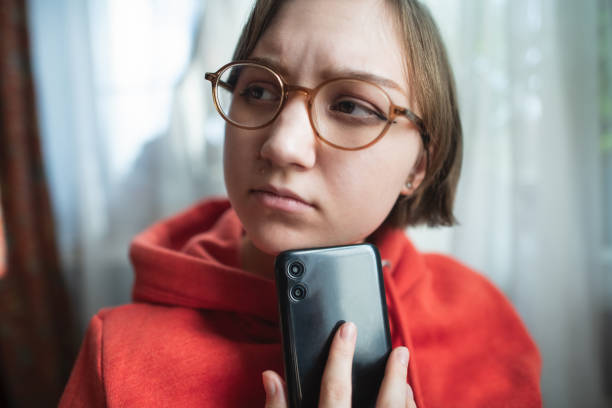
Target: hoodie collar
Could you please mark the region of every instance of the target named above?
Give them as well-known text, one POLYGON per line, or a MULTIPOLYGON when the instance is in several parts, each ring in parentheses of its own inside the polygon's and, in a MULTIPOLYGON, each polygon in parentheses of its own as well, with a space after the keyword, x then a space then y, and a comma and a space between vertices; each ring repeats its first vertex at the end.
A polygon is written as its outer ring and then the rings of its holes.
MULTIPOLYGON (((212 199, 198 204, 171 218, 161 221, 134 238, 130 250, 130 255, 135 271, 135 281, 132 294, 134 301, 138 301, 190 308, 230 312, 262 319, 273 325, 278 324, 277 296, 274 281, 246 272, 240 268, 239 255, 240 242, 244 231, 239 219, 226 199, 212 199)), ((423 261, 414 248, 401 230, 391 229, 378 236, 376 244, 383 260, 388 262, 386 285, 394 285, 394 281, 401 280, 403 288, 412 286, 424 270, 423 261), (416 273, 395 273, 406 268, 416 273)))
POLYGON ((191 308, 233 312, 255 316, 271 322, 278 322, 275 287, 273 281, 244 271, 239 268, 238 253, 242 227, 236 215, 227 201, 217 199, 201 203, 174 217, 156 224, 135 238, 130 249, 130 255, 135 271, 135 281, 132 295, 134 300, 191 308))

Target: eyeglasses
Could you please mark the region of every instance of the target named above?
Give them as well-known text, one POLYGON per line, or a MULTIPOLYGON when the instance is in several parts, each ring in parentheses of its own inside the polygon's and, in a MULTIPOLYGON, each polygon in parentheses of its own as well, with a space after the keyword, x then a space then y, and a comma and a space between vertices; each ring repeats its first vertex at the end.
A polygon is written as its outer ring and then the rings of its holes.
POLYGON ((289 84, 273 68, 262 63, 245 60, 232 62, 221 67, 217 72, 205 74, 205 78, 211 82, 213 98, 217 111, 229 123, 240 128, 253 130, 262 128, 272 123, 281 111, 288 98, 289 92, 298 92, 306 95, 310 122, 317 137, 326 144, 342 150, 357 150, 364 149, 379 141, 396 121, 396 117, 403 116, 409 119, 419 131, 426 155, 430 138, 421 119, 409 109, 395 105, 385 91, 378 85, 361 79, 349 78, 336 78, 325 81, 313 89, 289 84))

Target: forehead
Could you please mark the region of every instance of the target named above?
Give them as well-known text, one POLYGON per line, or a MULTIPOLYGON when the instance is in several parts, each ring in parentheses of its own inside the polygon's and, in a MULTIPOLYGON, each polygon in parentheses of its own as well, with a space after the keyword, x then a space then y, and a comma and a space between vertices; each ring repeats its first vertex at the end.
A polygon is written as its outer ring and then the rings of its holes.
POLYGON ((386 78, 399 84, 405 94, 409 93, 405 73, 405 54, 401 42, 401 37, 394 14, 385 0, 291 0, 283 5, 257 44, 251 56, 271 60, 284 69, 290 80, 297 81, 304 85, 331 76, 336 72, 344 72, 359 71, 386 78))

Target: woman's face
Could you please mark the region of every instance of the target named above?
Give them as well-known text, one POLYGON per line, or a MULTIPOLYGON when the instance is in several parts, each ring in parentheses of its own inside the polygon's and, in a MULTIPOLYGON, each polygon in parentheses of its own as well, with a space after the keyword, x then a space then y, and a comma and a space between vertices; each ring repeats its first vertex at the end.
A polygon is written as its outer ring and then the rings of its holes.
MULTIPOLYGON (((360 242, 379 227, 390 211, 399 195, 411 193, 404 185, 411 180, 414 189, 423 176, 423 171, 414 167, 421 148, 420 135, 407 120, 398 120, 380 141, 366 149, 355 151, 342 151, 318 140, 310 124, 305 96, 297 91, 291 94, 281 113, 272 124, 257 130, 244 130, 227 124, 224 155, 225 179, 229 198, 253 244, 265 253, 274 254, 287 249, 347 244, 360 242)), ((404 73, 405 55, 400 42, 400 36, 390 11, 383 0, 293 0, 284 5, 262 37, 250 57, 268 60, 281 71, 289 83, 314 88, 326 79, 360 73, 383 78, 382 86, 396 105, 410 107, 407 80, 404 73)))

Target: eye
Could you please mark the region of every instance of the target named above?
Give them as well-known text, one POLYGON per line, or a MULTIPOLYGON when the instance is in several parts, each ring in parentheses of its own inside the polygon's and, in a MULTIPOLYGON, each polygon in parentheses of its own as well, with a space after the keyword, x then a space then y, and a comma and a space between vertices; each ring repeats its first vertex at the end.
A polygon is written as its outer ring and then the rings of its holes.
POLYGON ((260 84, 250 84, 242 90, 239 95, 245 98, 250 101, 257 102, 278 101, 280 94, 275 88, 268 85, 260 84))
POLYGON ((341 99, 329 106, 330 110, 347 116, 348 117, 359 119, 373 119, 387 121, 387 118, 375 108, 365 101, 359 101, 355 99, 341 99))

